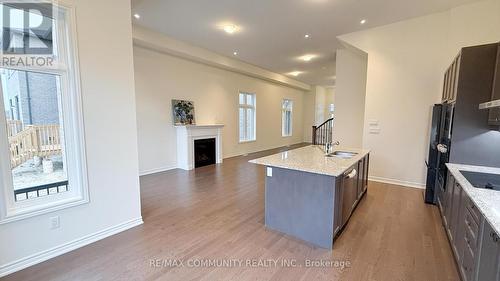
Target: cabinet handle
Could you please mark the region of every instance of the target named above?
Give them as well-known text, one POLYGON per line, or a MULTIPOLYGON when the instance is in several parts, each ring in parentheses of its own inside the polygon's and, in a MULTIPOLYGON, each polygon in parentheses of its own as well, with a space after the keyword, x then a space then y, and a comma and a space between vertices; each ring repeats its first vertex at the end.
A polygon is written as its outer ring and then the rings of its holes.
POLYGON ((490 233, 490 237, 491 236, 493 241, 496 243, 498 243, 499 239, 498 235, 494 232, 493 231, 490 233))
POLYGON ((354 178, 357 174, 357 173, 356 169, 354 169, 345 177, 350 178, 354 178))

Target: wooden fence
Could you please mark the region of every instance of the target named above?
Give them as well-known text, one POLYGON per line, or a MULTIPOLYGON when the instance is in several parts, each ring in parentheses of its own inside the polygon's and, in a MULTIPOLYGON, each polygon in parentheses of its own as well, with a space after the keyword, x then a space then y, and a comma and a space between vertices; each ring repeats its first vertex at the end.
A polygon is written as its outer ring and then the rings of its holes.
POLYGON ((44 157, 60 154, 61 153, 60 130, 59 125, 31 125, 25 126, 23 130, 12 136, 9 139, 11 162, 12 169, 27 161, 35 156, 44 157))

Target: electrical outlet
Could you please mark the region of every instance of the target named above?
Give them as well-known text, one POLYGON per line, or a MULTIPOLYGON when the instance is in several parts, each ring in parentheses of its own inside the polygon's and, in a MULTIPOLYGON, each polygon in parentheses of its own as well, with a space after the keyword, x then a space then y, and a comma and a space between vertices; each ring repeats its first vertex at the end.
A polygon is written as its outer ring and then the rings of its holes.
POLYGON ((267 167, 267 175, 268 177, 272 177, 272 168, 271 167, 267 167))
POLYGON ((56 229, 60 227, 60 217, 58 216, 54 217, 51 217, 50 220, 50 229, 56 229))

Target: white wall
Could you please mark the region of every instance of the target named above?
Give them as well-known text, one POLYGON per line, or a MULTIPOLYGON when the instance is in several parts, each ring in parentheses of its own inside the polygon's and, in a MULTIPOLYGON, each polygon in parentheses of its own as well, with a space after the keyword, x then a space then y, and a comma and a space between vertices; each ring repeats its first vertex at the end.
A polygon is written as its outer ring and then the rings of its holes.
POLYGON ((335 104, 335 87, 326 87, 325 99, 326 109, 327 114, 329 118, 331 113, 330 110, 330 104, 335 104))
POLYGON ((159 32, 136 25, 133 25, 133 36, 134 44, 145 48, 152 49, 165 53, 193 61, 242 74, 283 85, 285 85, 305 91, 310 91, 312 87, 310 85, 291 78, 285 75, 267 70, 257 66, 213 52, 167 36, 159 32))
POLYGON ((133 226, 142 223, 140 204, 137 147, 137 136, 135 104, 130 0, 110 0, 106 1, 90 0, 75 0, 82 90, 90 199, 90 203, 56 212, 2 225, 0 229, 0 275, 19 269, 111 234, 133 226), (60 216, 60 229, 50 230, 49 217, 60 216))
POLYGON ((334 139, 340 141, 341 145, 347 147, 363 147, 363 132, 365 108, 366 85, 367 77, 367 55, 361 52, 352 50, 351 48, 337 50, 336 65, 336 93, 334 139))
POLYGON ((329 108, 329 104, 334 102, 334 88, 330 87, 328 88, 320 86, 313 86, 311 90, 304 95, 303 109, 304 113, 303 112, 304 138, 304 142, 312 142, 312 126, 317 126, 321 124, 330 118, 329 108))
POLYGON ((222 69, 176 57, 134 45, 134 52, 136 87, 138 139, 139 143, 139 166, 142 174, 155 172, 176 167, 176 133, 172 122, 171 99, 183 99, 195 101, 196 124, 224 124, 223 135, 223 157, 225 158, 268 149, 302 142, 304 138, 303 129, 303 104, 304 92, 296 89, 222 69), (240 144, 238 140, 238 95, 239 91, 255 93, 257 101, 257 141, 240 144), (285 97, 294 100, 293 117, 293 137, 281 137, 281 102, 285 97))
POLYGON ((319 86, 315 86, 314 88, 315 100, 315 125, 317 126, 323 123, 327 119, 328 115, 326 109, 326 89, 323 87, 319 86))
POLYGON ((500 0, 489 0, 472 3, 471 4, 458 7, 450 11, 449 18, 450 25, 449 36, 449 61, 451 61, 458 53, 461 47, 485 44, 500 40, 500 0))
POLYGON ((0 226, 0 275, 48 258, 124 229, 142 223, 140 205, 137 146, 136 114, 135 107, 133 62, 130 1, 126 0, 80 0, 75 2, 76 9, 79 52, 84 115, 90 203, 56 212, 6 224, 0 226), (50 230, 49 217, 60 216, 60 229, 50 230))
POLYGON ((304 94, 303 101, 303 131, 304 139, 303 137, 304 142, 312 143, 312 126, 316 125, 316 87, 313 87, 313 90, 309 91, 308 93, 304 94))
POLYGON ((474 45, 500 40, 499 24, 500 16, 499 0, 491 0, 458 7, 450 11, 417 18, 381 27, 340 36, 340 39, 368 53, 367 89, 363 146, 372 150, 370 176, 374 179, 412 186, 424 186, 426 171, 424 162, 428 154, 430 113, 432 105, 440 102, 443 76, 445 70, 461 46, 474 45), (375 136, 368 133, 368 120, 379 120, 381 133, 375 136))

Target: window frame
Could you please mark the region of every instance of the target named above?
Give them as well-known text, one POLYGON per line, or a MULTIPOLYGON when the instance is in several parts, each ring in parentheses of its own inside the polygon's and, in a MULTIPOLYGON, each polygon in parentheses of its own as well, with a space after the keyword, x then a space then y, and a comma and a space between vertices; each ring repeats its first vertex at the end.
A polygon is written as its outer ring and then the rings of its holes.
MULTIPOLYGON (((87 166, 85 143, 84 124, 78 54, 78 47, 75 6, 66 2, 58 2, 53 4, 57 12, 64 13, 64 23, 56 25, 55 29, 58 47, 55 64, 51 68, 34 66, 22 67, 3 67, 9 70, 16 70, 58 75, 61 94, 60 108, 63 121, 62 126, 61 143, 64 147, 67 169, 67 175, 69 183, 68 191, 21 201, 15 201, 9 146, 7 134, 7 122, 5 114, 0 114, 0 152, 8 157, 0 157, 0 203, 4 203, 0 207, 0 225, 3 224, 76 206, 90 202, 89 196, 87 166)), ((4 107, 3 97, 0 101, 0 107, 4 107)), ((0 86, 0 95, 3 91, 0 86)))
POLYGON ((254 93, 247 92, 243 91, 239 91, 238 94, 238 139, 239 143, 243 143, 254 142, 257 140, 256 131, 256 94, 254 93), (253 121, 252 133, 253 135, 251 139, 247 135, 247 124, 246 109, 250 109, 252 112, 253 121), (245 128, 244 133, 246 138, 242 138, 241 134, 240 119, 240 115, 239 113, 240 109, 245 109, 244 128, 245 128), (247 96, 251 96, 252 97, 253 105, 247 103, 247 96), (240 103, 240 95, 244 95, 244 99, 245 103, 243 104, 240 103))
POLYGON ((292 137, 293 135, 293 103, 294 103, 292 99, 290 99, 286 98, 282 100, 281 107, 282 130, 282 137, 292 137), (285 130, 285 126, 286 112, 290 112, 290 119, 289 134, 286 134, 285 130), (289 102, 290 103, 290 107, 289 108, 285 108, 285 101, 289 102))

